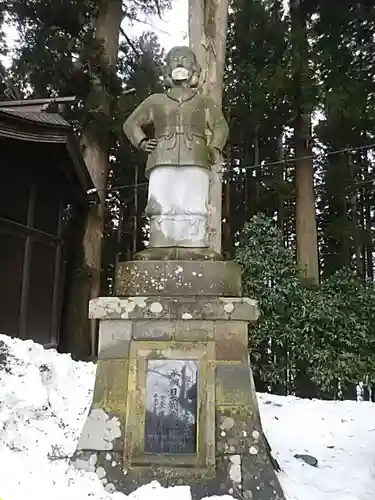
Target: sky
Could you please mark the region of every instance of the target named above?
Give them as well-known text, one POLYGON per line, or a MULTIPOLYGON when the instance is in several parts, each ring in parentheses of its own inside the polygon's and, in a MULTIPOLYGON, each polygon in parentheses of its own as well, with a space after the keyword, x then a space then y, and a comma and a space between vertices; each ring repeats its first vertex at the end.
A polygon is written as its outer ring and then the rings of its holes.
MULTIPOLYGON (((131 37, 139 36, 146 31, 153 31, 158 37, 160 43, 167 51, 175 45, 188 45, 188 0, 172 0, 172 9, 165 13, 161 19, 157 16, 144 16, 141 18, 142 22, 135 22, 131 24, 124 22, 123 27, 126 33, 131 37)), ((13 48, 16 38, 16 30, 9 26, 6 30, 7 42, 10 48, 13 48)), ((2 57, 1 58, 5 66, 9 66, 11 59, 2 57)))
POLYGON ((188 0, 172 0, 172 9, 164 14, 161 20, 158 16, 151 16, 145 21, 149 24, 136 23, 132 26, 127 26, 124 22, 124 28, 129 35, 134 36, 138 36, 145 31, 153 31, 158 37, 161 45, 167 50, 176 45, 188 45, 188 0))

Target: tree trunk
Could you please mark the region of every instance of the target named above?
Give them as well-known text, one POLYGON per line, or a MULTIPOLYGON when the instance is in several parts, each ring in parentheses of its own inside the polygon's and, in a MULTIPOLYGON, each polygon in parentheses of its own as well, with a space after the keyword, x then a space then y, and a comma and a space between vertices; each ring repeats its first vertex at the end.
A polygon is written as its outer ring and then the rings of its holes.
POLYGON ((233 245, 232 241, 231 218, 231 183, 232 179, 231 176, 232 172, 231 155, 231 146, 230 141, 228 141, 227 148, 227 179, 225 184, 224 199, 224 214, 223 235, 223 257, 229 260, 231 258, 232 254, 233 245))
POLYGON ((279 184, 277 192, 278 204, 278 214, 277 218, 278 222, 278 226, 281 232, 283 237, 283 241, 286 242, 285 235, 285 226, 284 228, 285 220, 285 214, 284 208, 285 198, 283 189, 284 189, 283 185, 284 181, 284 172, 285 170, 283 162, 284 157, 283 148, 283 135, 281 132, 278 138, 278 160, 281 162, 278 168, 278 175, 279 179, 278 182, 279 184))
MULTIPOLYGON (((256 127, 254 135, 254 154, 255 176, 254 182, 255 186, 255 195, 254 212, 257 213, 259 212, 261 205, 261 181, 262 169, 260 163, 260 155, 259 138, 258 127, 256 127)), ((254 173, 250 171, 251 175, 254 173)))
POLYGON ((371 205, 369 199, 371 195, 367 189, 366 192, 366 232, 367 242, 366 249, 367 259, 366 257, 367 265, 367 276, 372 282, 374 279, 374 268, 373 255, 374 249, 372 233, 372 224, 371 205))
POLYGON ((357 271, 358 275, 361 279, 365 279, 365 264, 366 246, 363 238, 365 225, 365 190, 364 186, 360 189, 359 199, 358 214, 359 218, 357 219, 356 250, 357 271))
MULTIPOLYGON (((88 300, 98 297, 100 293, 100 286, 104 219, 108 165, 110 134, 109 130, 96 130, 89 128, 83 131, 82 144, 83 155, 101 202, 91 206, 86 217, 83 237, 80 268, 84 270, 84 274, 77 272, 71 288, 75 291, 71 298, 67 313, 67 328, 70 332, 83 331, 79 345, 74 340, 71 349, 76 358, 96 355, 96 337, 97 325, 96 321, 88 322, 88 300)), ((107 69, 115 75, 119 42, 119 34, 122 17, 122 0, 102 0, 95 21, 95 38, 102 48, 103 70, 107 65, 107 69)), ((112 100, 109 93, 111 89, 107 89, 103 81, 93 87, 93 91, 99 98, 101 110, 107 117, 111 117, 112 100)), ((90 95, 87 106, 90 111, 90 95)))
MULTIPOLYGON (((371 183, 371 169, 369 161, 367 151, 366 153, 365 177, 364 178, 365 186, 364 190, 365 216, 366 248, 366 270, 365 277, 373 281, 374 279, 374 268, 373 255, 374 249, 372 231, 372 205, 371 200, 372 196, 371 183)), ((368 143, 367 135, 365 133, 366 141, 368 143)))
MULTIPOLYGON (((221 107, 226 48, 226 36, 228 12, 228 0, 189 0, 189 36, 190 46, 195 53, 202 68, 202 89, 205 94, 209 94, 216 104, 221 107)), ((209 202, 210 206, 209 217, 209 243, 211 248, 221 254, 222 242, 222 158, 212 168, 209 202)))
POLYGON ((297 261, 306 278, 317 284, 319 283, 319 273, 316 216, 315 201, 313 164, 312 153, 310 104, 307 100, 305 86, 310 85, 309 79, 309 58, 305 16, 303 10, 303 3, 298 0, 290 0, 290 8, 292 24, 293 56, 293 73, 295 89, 295 110, 296 116, 294 126, 295 152, 296 158, 296 228, 297 250, 297 261))

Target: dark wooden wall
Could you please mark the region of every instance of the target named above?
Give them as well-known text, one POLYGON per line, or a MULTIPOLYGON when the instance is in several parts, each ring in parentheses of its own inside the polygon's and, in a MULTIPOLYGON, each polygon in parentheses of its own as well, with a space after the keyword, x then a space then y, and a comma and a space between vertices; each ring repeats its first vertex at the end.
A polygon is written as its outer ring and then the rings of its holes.
POLYGON ((26 339, 31 339, 46 346, 57 346, 59 342, 61 311, 63 296, 66 259, 64 240, 69 212, 69 201, 66 194, 69 190, 69 186, 63 174, 63 162, 69 160, 63 154, 62 145, 33 144, 12 140, 1 140, 0 146, 0 333, 26 339))

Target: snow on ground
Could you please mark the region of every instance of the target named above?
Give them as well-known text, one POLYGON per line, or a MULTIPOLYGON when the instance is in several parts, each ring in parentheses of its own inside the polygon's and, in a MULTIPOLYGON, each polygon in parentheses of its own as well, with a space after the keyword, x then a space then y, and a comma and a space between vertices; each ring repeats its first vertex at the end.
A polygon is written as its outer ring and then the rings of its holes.
MULTIPOLYGON (((165 489, 155 482, 140 488, 128 497, 119 493, 107 494, 96 475, 76 470, 64 457, 73 453, 90 405, 95 374, 94 364, 73 362, 69 356, 46 350, 30 341, 15 340, 0 334, 0 500, 114 500, 172 500, 178 495, 181 500, 190 500, 189 486, 165 489)), ((375 498, 375 403, 309 401, 259 394, 259 402, 265 432, 282 470, 279 477, 288 500, 369 500, 375 498), (319 460, 317 469, 295 458, 294 454, 309 454, 319 460)))

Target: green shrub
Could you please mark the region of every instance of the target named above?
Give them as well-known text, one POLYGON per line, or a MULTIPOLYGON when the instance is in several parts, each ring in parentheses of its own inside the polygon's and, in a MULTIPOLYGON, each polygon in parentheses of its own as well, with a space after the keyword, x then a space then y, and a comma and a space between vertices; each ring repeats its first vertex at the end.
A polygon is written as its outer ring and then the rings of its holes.
POLYGON ((301 279, 295 260, 294 252, 284 246, 282 237, 273 220, 262 216, 256 216, 243 228, 235 259, 242 266, 244 294, 259 301, 261 316, 256 326, 250 329, 249 345, 257 388, 283 394, 296 394, 307 397, 337 398, 341 394, 355 396, 354 388, 356 383, 367 378, 371 381, 375 379, 375 339, 372 324, 375 314, 375 289, 373 283, 363 283, 347 270, 343 270, 323 282, 320 287, 314 287, 301 279))

